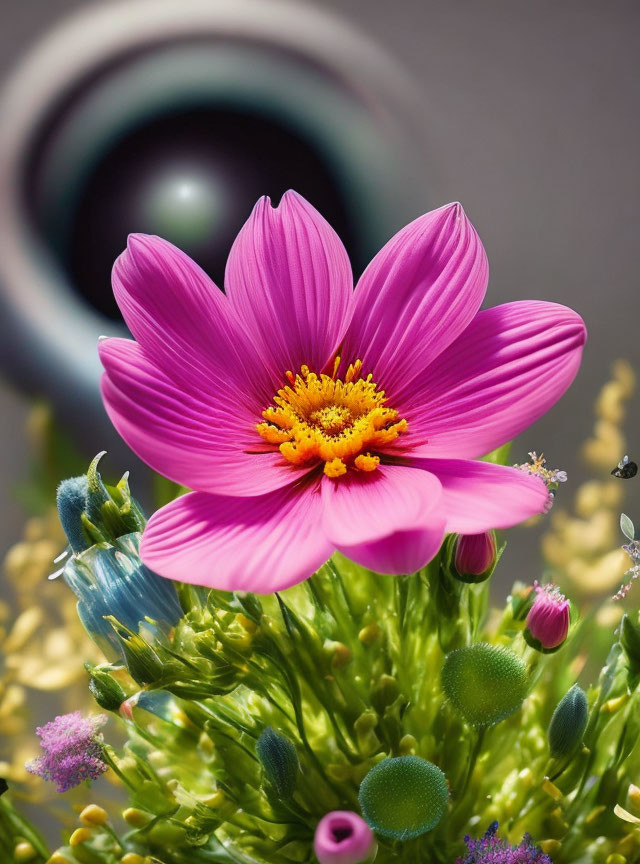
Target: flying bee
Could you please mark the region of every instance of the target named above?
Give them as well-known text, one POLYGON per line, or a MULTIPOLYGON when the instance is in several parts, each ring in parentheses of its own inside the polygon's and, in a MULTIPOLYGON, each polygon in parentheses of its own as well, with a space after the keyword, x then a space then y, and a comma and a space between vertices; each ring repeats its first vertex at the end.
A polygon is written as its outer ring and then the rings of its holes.
POLYGON ((638 468, 637 464, 629 459, 628 455, 625 455, 615 468, 610 472, 614 476, 623 479, 631 479, 637 474, 638 468))

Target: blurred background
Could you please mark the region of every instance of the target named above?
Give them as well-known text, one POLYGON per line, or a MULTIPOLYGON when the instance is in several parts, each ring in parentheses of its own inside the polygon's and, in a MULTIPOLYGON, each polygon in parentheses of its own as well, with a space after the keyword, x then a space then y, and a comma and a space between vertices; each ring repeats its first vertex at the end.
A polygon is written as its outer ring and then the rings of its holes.
MULTIPOLYGON (((638 216, 640 120, 637 45, 640 9, 634 2, 461 2, 330 0, 318 3, 253 0, 129 0, 119 3, 58 0, 24 3, 8 0, 0 42, 0 290, 0 494, 2 498, 0 549, 18 538, 25 515, 13 494, 28 474, 33 452, 27 422, 34 397, 44 397, 58 423, 86 459, 104 447, 113 475, 130 466, 138 494, 148 495, 147 477, 110 428, 98 398, 97 334, 117 334, 122 326, 110 290, 109 271, 130 230, 159 233, 184 247, 221 283, 226 251, 258 195, 296 187, 330 219, 347 244, 357 273, 390 234, 423 211, 460 199, 485 242, 492 268, 488 305, 525 297, 555 300, 575 307, 588 322, 589 341, 579 380, 563 401, 515 444, 513 460, 524 461, 528 450, 544 451, 551 466, 568 470, 570 485, 581 481, 580 446, 591 431, 594 399, 618 356, 638 367, 638 216)), ((540 567, 532 534, 518 531, 508 555, 513 575, 533 578, 540 567)), ((638 411, 632 400, 628 430, 638 430, 638 411)), ((628 488, 637 506, 640 480, 628 488)))
POLYGON ((603 598, 619 586, 626 565, 617 525, 621 508, 640 522, 640 480, 615 480, 609 474, 623 454, 640 459, 638 400, 633 398, 634 372, 640 368, 638 251, 640 178, 640 77, 637 72, 640 7, 636 2, 486 0, 482 3, 360 0, 128 0, 116 3, 69 0, 4 0, 0 50, 0 551, 6 559, 0 590, 0 640, 6 664, 0 671, 0 774, 28 783, 23 766, 33 747, 32 722, 18 719, 35 703, 45 717, 62 686, 73 709, 86 701, 86 682, 80 660, 92 651, 76 622, 71 592, 45 578, 62 541, 49 508, 56 481, 103 449, 110 451, 102 470, 111 481, 129 467, 133 489, 150 507, 154 492, 149 474, 111 430, 98 396, 97 335, 123 331, 110 289, 109 271, 130 230, 162 234, 188 251, 221 285, 227 249, 258 196, 296 188, 324 213, 348 245, 356 276, 388 237, 415 216, 452 200, 461 200, 485 243, 492 271, 487 305, 533 297, 574 306, 586 320, 590 335, 580 376, 563 400, 513 445, 512 462, 524 462, 532 449, 569 474, 550 517, 511 532, 509 546, 492 585, 500 600, 515 578, 531 583, 545 566, 572 594, 603 598))

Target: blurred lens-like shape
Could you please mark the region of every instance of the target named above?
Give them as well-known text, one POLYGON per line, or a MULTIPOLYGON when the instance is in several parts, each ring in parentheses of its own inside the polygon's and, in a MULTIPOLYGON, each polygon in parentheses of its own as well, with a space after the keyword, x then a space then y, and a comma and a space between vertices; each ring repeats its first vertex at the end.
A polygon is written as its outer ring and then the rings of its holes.
POLYGON ((53 171, 46 143, 36 167, 29 205, 46 244, 70 279, 71 286, 93 307, 110 318, 120 319, 108 281, 113 261, 125 246, 129 232, 155 233, 175 243, 195 259, 222 288, 227 254, 235 237, 259 196, 269 194, 275 204, 288 188, 296 188, 326 216, 346 243, 356 267, 364 264, 346 202, 347 198, 336 172, 310 140, 264 116, 203 106, 154 118, 124 132, 115 142, 96 141, 97 152, 84 168, 73 162, 73 171, 84 175, 82 185, 66 186, 55 194, 51 187, 52 180, 64 174, 66 147, 60 155, 61 164, 53 171))
POLYGON ((259 196, 269 194, 275 203, 289 187, 307 197, 333 225, 347 246, 356 275, 385 240, 405 222, 431 207, 422 108, 407 78, 381 50, 338 19, 306 4, 273 0, 129 0, 84 8, 42 41, 9 81, 0 100, 0 359, 4 368, 25 386, 50 396, 79 432, 98 428, 109 447, 114 443, 99 400, 96 336, 125 331, 110 291, 110 269, 131 231, 159 234, 184 249, 224 288, 224 264, 234 238, 259 196))

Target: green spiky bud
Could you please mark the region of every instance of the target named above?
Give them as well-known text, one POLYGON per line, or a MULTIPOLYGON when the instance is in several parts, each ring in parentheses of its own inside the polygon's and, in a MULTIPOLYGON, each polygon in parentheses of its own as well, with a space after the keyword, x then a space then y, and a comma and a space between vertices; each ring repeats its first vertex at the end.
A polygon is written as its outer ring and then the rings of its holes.
POLYGON ((447 806, 449 791, 444 773, 433 763, 414 755, 384 759, 371 769, 364 778, 360 786, 359 799, 363 817, 373 830, 385 837, 402 840, 407 840, 428 832, 438 824, 447 806))
POLYGON ((527 694, 528 682, 526 665, 514 652, 506 648, 485 643, 480 643, 455 650, 446 657, 442 672, 442 684, 445 693, 454 707, 471 726, 486 727, 498 723, 519 709, 527 694))
POLYGON ((102 708, 109 711, 118 711, 122 703, 126 700, 127 696, 125 692, 118 682, 111 675, 108 670, 93 666, 87 663, 85 666, 90 676, 89 689, 96 703, 102 708))
POLYGON ((585 693, 579 685, 575 684, 559 702, 553 714, 548 731, 548 737, 550 753, 555 758, 570 757, 581 743, 588 721, 588 701, 585 693))
POLYGON ((161 678, 163 671, 163 663, 155 650, 139 635, 118 621, 112 616, 105 616, 105 620, 107 620, 119 638, 127 668, 133 679, 139 684, 145 685, 155 683, 161 678))
POLYGON ((126 472, 116 486, 105 486, 97 467, 105 454, 104 450, 93 459, 87 472, 87 505, 83 522, 85 529, 95 542, 111 542, 122 535, 142 531, 146 523, 139 506, 131 496, 128 484, 128 472, 126 472))
POLYGON ((297 754, 293 742, 269 726, 264 729, 257 742, 256 751, 265 773, 266 778, 275 791, 278 798, 285 800, 292 798, 296 788, 299 765, 297 754))
POLYGON ((127 472, 116 486, 105 486, 97 467, 105 453, 101 452, 93 459, 85 476, 74 477, 60 482, 57 493, 57 505, 60 520, 72 550, 77 555, 97 543, 112 542, 117 538, 130 533, 141 532, 145 524, 144 516, 139 506, 130 494, 127 472))

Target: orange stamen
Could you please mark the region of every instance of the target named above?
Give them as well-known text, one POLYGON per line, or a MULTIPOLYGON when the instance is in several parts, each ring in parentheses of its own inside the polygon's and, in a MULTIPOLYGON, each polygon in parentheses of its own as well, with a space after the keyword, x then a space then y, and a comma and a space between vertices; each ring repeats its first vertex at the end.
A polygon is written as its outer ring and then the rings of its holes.
POLYGON ((386 406, 385 392, 378 389, 369 373, 366 378, 359 378, 362 368, 362 361, 358 360, 349 365, 343 380, 334 378, 341 362, 339 355, 334 362, 332 376, 311 372, 305 364, 295 377, 290 370, 285 373, 289 384, 280 389, 273 399, 273 405, 262 412, 264 422, 257 424, 257 431, 266 442, 278 446, 284 458, 295 465, 309 465, 315 462, 324 462, 324 471, 327 476, 336 478, 345 474, 349 468, 366 472, 374 471, 380 463, 380 457, 369 451, 383 449, 408 429, 406 419, 398 419, 398 412, 386 406))

